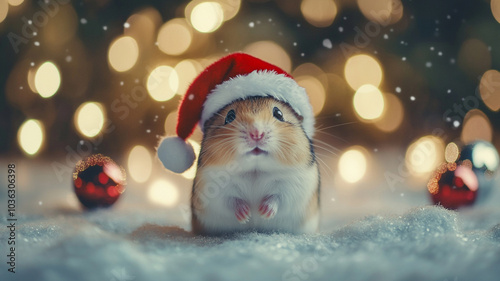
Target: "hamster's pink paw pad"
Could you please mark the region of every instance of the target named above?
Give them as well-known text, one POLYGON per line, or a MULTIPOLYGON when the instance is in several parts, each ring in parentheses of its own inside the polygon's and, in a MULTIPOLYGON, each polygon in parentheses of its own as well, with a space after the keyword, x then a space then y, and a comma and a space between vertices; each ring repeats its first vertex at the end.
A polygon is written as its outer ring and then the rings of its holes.
POLYGON ((247 223, 251 217, 250 208, 247 202, 241 199, 235 199, 235 215, 238 221, 243 224, 247 223))
POLYGON ((273 195, 268 195, 263 198, 261 202, 259 208, 259 214, 265 218, 273 218, 276 214, 278 210, 279 200, 277 196, 273 195))

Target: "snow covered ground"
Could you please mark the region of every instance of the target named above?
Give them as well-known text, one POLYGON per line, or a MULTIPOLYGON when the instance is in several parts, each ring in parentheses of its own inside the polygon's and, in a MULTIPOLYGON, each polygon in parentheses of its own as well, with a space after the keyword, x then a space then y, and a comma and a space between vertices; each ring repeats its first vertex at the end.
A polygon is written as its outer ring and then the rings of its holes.
MULTIPOLYGON (((178 205, 169 208, 151 203, 146 196, 147 185, 140 185, 130 180, 127 191, 112 209, 82 213, 73 194, 70 177, 59 183, 48 162, 20 160, 16 162, 18 176, 16 244, 16 274, 7 272, 7 239, 10 232, 4 225, 0 230, 1 251, 0 280, 45 280, 49 281, 86 280, 122 281, 143 280, 418 280, 500 280, 500 190, 495 191, 491 197, 473 207, 456 212, 430 205, 425 190, 414 188, 426 183, 408 180, 390 188, 383 179, 384 167, 367 175, 373 178, 352 188, 337 187, 340 183, 332 171, 324 171, 321 232, 314 235, 301 235, 248 233, 222 238, 194 237, 182 228, 189 229, 187 205, 190 181, 176 178, 176 184, 182 192, 178 205)), ((2 226, 7 220, 6 192, 4 187, 0 194, 2 226)), ((167 177, 164 171, 156 171, 154 177, 167 177)), ((395 167, 397 160, 393 163, 386 159, 386 166, 395 167)), ((3 171, 0 180, 6 182, 3 171)), ((0 160, 1 167, 6 167, 6 163, 0 160)))

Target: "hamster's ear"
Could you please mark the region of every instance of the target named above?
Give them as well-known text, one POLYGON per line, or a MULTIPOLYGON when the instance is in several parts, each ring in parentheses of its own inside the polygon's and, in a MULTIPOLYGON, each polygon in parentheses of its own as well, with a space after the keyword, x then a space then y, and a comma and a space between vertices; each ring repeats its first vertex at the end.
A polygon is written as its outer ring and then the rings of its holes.
POLYGON ((302 123, 304 119, 304 117, 300 115, 297 115, 297 119, 298 119, 300 123, 302 123))

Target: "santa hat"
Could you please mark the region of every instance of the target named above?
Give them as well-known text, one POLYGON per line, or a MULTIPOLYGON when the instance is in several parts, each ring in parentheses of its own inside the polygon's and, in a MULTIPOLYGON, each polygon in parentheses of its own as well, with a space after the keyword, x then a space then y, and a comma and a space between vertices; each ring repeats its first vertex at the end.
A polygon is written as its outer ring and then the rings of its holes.
POLYGON ((206 68, 193 82, 185 94, 178 111, 177 136, 162 139, 157 150, 158 156, 166 168, 177 173, 181 173, 191 167, 195 159, 195 155, 192 146, 186 141, 199 122, 203 132, 204 123, 225 106, 235 101, 252 97, 271 97, 289 104, 297 114, 303 117, 303 129, 308 137, 312 138, 314 131, 314 118, 312 109, 305 89, 299 86, 288 73, 276 66, 244 53, 234 53, 220 59, 206 68))

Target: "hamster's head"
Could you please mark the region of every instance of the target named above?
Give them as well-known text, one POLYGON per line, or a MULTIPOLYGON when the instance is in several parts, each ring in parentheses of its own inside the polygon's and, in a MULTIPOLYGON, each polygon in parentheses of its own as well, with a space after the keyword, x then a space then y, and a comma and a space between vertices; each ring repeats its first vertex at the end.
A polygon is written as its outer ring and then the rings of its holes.
POLYGON ((310 163, 313 159, 312 147, 311 142, 304 131, 302 125, 303 118, 296 113, 288 104, 277 100, 271 97, 253 97, 247 99, 235 101, 222 109, 204 124, 204 136, 199 161, 201 166, 208 165, 223 165, 236 161, 251 169, 265 169, 282 166, 292 166, 310 163))

